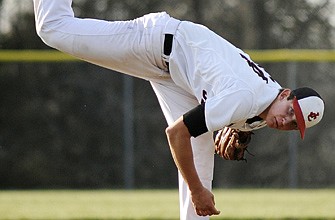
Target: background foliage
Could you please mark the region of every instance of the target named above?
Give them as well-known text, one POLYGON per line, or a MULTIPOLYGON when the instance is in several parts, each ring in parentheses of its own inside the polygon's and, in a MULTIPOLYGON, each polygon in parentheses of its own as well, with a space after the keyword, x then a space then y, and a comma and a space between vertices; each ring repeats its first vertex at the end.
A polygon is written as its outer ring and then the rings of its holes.
MULTIPOLYGON (((122 188, 124 184, 123 173, 124 169, 123 160, 128 155, 124 152, 122 131, 123 105, 122 91, 123 87, 123 75, 90 64, 80 63, 0 63, 0 188, 122 188)), ((257 0, 253 1, 233 0, 185 0, 181 1, 127 0, 74 0, 74 8, 77 16, 114 20, 131 19, 150 12, 165 11, 178 18, 204 24, 239 47, 245 49, 334 49, 334 1, 330 0, 311 1, 307 0, 257 0)), ((298 155, 297 162, 299 187, 333 187, 335 176, 334 160, 335 156, 335 128, 333 111, 334 107, 334 63, 297 63, 297 86, 310 86, 319 91, 326 101, 326 113, 320 125, 307 131, 306 139, 298 142, 298 155)), ((135 79, 134 84, 135 188, 177 188, 177 173, 170 154, 164 132, 166 124, 155 96, 148 82, 135 79)), ((250 148, 255 157, 248 156, 248 163, 216 160, 214 187, 288 187, 289 177, 288 166, 288 133, 273 131, 266 128, 256 132, 250 148)), ((48 49, 36 35, 31 0, 0 0, 0 49, 48 49)), ((287 72, 291 65, 286 63, 261 64, 285 87, 289 84, 287 72)))

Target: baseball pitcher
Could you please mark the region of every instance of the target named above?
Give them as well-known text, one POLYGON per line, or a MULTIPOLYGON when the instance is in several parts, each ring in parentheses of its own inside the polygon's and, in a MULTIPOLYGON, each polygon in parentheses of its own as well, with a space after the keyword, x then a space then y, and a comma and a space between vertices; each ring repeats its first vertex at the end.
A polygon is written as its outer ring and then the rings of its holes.
POLYGON ((215 152, 225 159, 242 161, 244 152, 250 140, 251 131, 266 126, 280 130, 298 130, 303 138, 306 128, 313 126, 321 120, 324 110, 324 102, 317 92, 309 88, 300 88, 292 90, 281 86, 262 68, 252 61, 248 55, 204 26, 187 21, 181 21, 171 17, 165 12, 148 14, 136 19, 127 21, 108 21, 92 19, 80 19, 75 17, 71 5, 73 0, 34 0, 34 7, 37 33, 47 45, 91 63, 149 81, 159 101, 161 108, 168 123, 166 133, 172 155, 179 172, 180 220, 206 219, 221 212, 215 206, 214 197, 211 191, 215 152), (219 130, 214 143, 212 134, 219 130))

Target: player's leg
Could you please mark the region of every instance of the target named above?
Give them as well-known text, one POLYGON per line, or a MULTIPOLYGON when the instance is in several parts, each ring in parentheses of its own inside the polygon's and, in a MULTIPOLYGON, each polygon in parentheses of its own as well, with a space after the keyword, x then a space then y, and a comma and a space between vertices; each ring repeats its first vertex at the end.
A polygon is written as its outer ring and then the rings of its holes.
MULTIPOLYGON (((170 83, 172 84, 164 83, 163 84, 151 82, 153 88, 157 96, 163 112, 169 125, 171 124, 182 115, 189 110, 198 105, 197 100, 172 82, 170 83)), ((192 138, 191 142, 194 158, 194 162, 199 176, 202 183, 207 189, 211 190, 212 185, 214 162, 214 146, 212 134, 209 132, 196 138, 192 138)), ((190 192, 185 182, 179 173, 179 188, 180 210, 180 219, 183 220, 210 219, 207 217, 201 217, 197 215, 193 207, 190 195, 190 192)))
MULTIPOLYGON (((202 183, 207 189, 212 190, 212 180, 214 161, 213 163, 214 157, 214 151, 212 142, 213 138, 211 134, 207 133, 197 138, 192 140, 192 148, 194 156, 194 161, 197 171, 202 183)), ((187 186, 180 173, 179 172, 178 178, 179 176, 179 189, 180 211, 180 215, 182 220, 197 219, 210 219, 207 217, 201 217, 196 215, 193 205, 191 201, 190 191, 189 191, 187 186)))
POLYGON ((171 17, 165 13, 154 13, 129 21, 116 21, 112 22, 94 19, 83 19, 75 18, 71 5, 73 0, 34 0, 34 7, 37 33, 46 44, 59 50, 70 54, 86 61, 127 74, 143 78, 150 78, 169 77, 166 71, 166 66, 162 60, 163 35, 162 30, 171 17))

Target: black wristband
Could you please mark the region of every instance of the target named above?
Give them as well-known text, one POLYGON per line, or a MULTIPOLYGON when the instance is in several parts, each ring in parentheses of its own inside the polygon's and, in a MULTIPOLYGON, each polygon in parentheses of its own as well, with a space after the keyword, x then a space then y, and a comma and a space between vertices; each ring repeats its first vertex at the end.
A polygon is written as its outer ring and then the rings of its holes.
POLYGON ((207 132, 208 130, 205 120, 205 104, 201 104, 191 110, 183 115, 183 121, 192 137, 196 137, 207 132))

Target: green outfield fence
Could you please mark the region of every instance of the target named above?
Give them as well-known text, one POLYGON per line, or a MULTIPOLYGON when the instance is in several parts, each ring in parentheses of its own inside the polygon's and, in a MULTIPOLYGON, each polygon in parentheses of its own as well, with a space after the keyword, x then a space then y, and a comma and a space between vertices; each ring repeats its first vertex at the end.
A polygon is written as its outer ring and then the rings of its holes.
MULTIPOLYGON (((251 56, 254 61, 263 62, 335 62, 335 50, 328 50, 300 49, 272 49, 270 50, 247 50, 246 52, 251 56)), ((0 62, 72 62, 79 61, 78 59, 64 53, 53 50, 0 50, 0 62)))
MULTIPOLYGON (((297 78, 298 72, 304 72, 310 66, 308 65, 302 70, 298 69, 308 63, 324 63, 327 69, 323 74, 316 74, 312 75, 309 82, 310 84, 323 82, 322 87, 329 90, 323 92, 332 97, 330 91, 333 87, 333 64, 329 65, 327 63, 335 63, 335 50, 311 49, 273 49, 269 50, 245 50, 254 61, 262 63, 277 63, 280 65, 285 62, 287 76, 288 88, 296 88, 298 84, 305 76, 297 78)), ((124 83, 124 104, 125 117, 123 123, 124 130, 123 132, 125 143, 124 142, 125 155, 128 155, 124 159, 124 180, 125 184, 124 188, 133 189, 135 185, 134 182, 134 143, 134 124, 132 116, 134 114, 129 106, 133 106, 133 87, 132 79, 125 78, 124 83)), ((48 63, 67 62, 79 62, 80 60, 74 57, 55 50, 0 50, 0 63, 33 63, 44 62, 48 63)), ((288 169, 284 168, 288 173, 288 182, 287 186, 290 188, 299 188, 298 155, 299 138, 296 133, 290 133, 287 139, 280 140, 280 145, 283 145, 283 141, 288 144, 288 169)), ((335 125, 329 120, 327 133, 321 133, 320 140, 326 140, 329 142, 316 142, 312 144, 319 146, 318 149, 319 156, 322 160, 324 166, 329 168, 333 167, 333 155, 329 153, 334 151, 327 148, 333 146, 333 134, 335 131, 335 125)), ((328 107, 334 106, 331 97, 328 103, 328 107)), ((319 183, 326 180, 322 177, 320 177, 319 183)), ((330 179, 331 183, 332 186, 334 182, 330 179)), ((307 169, 305 167, 299 169, 307 169)), ((219 175, 217 179, 221 179, 219 175)))

